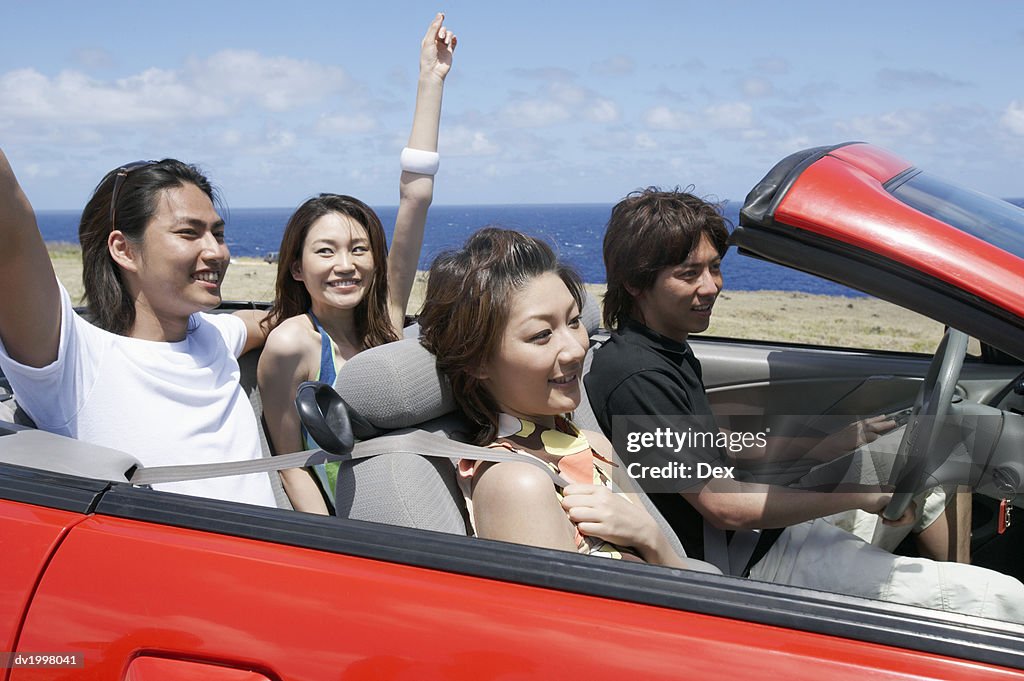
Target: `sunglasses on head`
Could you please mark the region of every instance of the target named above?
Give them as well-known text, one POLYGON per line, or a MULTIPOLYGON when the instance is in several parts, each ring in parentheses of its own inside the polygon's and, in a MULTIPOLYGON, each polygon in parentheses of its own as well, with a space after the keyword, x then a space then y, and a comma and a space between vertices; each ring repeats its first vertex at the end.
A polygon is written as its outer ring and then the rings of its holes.
POLYGON ((159 163, 158 161, 152 160, 141 160, 130 163, 118 168, 115 178, 111 196, 110 207, 110 220, 111 230, 116 229, 116 209, 119 192, 127 177, 132 171, 159 163))

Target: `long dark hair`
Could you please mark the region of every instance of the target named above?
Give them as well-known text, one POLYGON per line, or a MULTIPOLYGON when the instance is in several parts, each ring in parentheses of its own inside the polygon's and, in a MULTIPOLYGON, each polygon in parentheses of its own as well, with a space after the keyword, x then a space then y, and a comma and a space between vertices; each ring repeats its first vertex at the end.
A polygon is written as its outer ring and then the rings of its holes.
POLYGON ((627 286, 639 292, 650 289, 661 269, 684 262, 704 234, 722 256, 727 251, 728 231, 719 207, 683 190, 663 191, 654 186, 630 194, 613 208, 604 239, 603 249, 607 286, 603 302, 603 315, 605 326, 610 329, 617 329, 634 314, 635 301, 627 286))
POLYGON ((279 249, 275 300, 264 323, 266 328, 272 329, 285 319, 308 312, 311 304, 311 298, 303 282, 297 281, 292 276, 292 265, 301 259, 306 238, 312 225, 323 216, 334 213, 350 217, 364 227, 368 235, 374 266, 374 270, 368 291, 354 310, 356 330, 362 340, 362 350, 399 339, 388 313, 387 248, 384 230, 379 217, 368 205, 351 196, 323 193, 304 202, 291 216, 286 226, 279 249))
POLYGON ((215 206, 220 203, 217 193, 205 175, 195 166, 173 159, 164 160, 131 169, 123 178, 116 200, 117 204, 112 212, 111 202, 114 185, 120 168, 108 172, 95 189, 81 216, 79 234, 82 253, 85 298, 94 323, 105 330, 122 335, 128 333, 134 324, 136 312, 133 300, 123 280, 120 267, 113 261, 108 250, 108 237, 114 229, 121 231, 129 242, 137 245, 142 242, 147 225, 156 212, 160 194, 165 190, 192 184, 204 192, 215 206), (115 215, 116 226, 111 223, 111 214, 115 215))
POLYGON ((509 318, 514 294, 538 276, 551 272, 558 274, 582 310, 583 288, 578 274, 568 266, 560 264, 550 246, 537 239, 511 230, 489 227, 472 234, 461 249, 443 253, 435 259, 430 269, 424 306, 419 318, 421 329, 421 344, 436 356, 438 368, 449 378, 455 398, 464 412, 478 427, 473 443, 483 445, 493 442, 497 432, 498 406, 479 377, 480 368, 495 355, 509 318))

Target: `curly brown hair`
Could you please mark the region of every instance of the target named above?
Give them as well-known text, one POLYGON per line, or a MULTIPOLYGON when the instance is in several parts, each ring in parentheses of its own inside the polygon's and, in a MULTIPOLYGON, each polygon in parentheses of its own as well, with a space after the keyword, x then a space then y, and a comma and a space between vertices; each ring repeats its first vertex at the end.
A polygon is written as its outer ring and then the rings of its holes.
POLYGON ((462 410, 478 427, 472 442, 479 445, 489 444, 496 437, 498 406, 478 376, 481 368, 491 359, 498 348, 511 312, 514 294, 536 277, 551 272, 560 276, 581 310, 584 296, 581 279, 572 268, 559 263, 552 249, 542 241, 512 230, 489 227, 472 234, 461 249, 445 252, 435 259, 430 269, 424 306, 419 319, 421 327, 421 344, 436 356, 438 369, 450 380, 454 396, 462 410))

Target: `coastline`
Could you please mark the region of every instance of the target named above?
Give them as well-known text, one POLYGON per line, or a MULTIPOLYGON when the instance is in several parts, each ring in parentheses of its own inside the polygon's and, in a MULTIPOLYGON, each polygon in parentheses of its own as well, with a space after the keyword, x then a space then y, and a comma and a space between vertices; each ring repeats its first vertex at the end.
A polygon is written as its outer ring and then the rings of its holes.
MULTIPOLYGON (((707 335, 845 347, 933 353, 943 332, 942 324, 884 301, 870 298, 818 295, 792 291, 736 291, 725 289, 719 296, 707 335)), ((233 258, 222 288, 224 300, 268 301, 273 298, 276 264, 269 264, 257 258, 233 258)), ((78 244, 50 243, 48 247, 57 277, 65 286, 76 303, 82 299, 81 256, 78 244)), ((417 276, 408 310, 413 315, 421 309, 425 288, 426 272, 420 271, 417 276)), ((604 284, 585 284, 586 289, 600 301, 605 289, 604 284)))

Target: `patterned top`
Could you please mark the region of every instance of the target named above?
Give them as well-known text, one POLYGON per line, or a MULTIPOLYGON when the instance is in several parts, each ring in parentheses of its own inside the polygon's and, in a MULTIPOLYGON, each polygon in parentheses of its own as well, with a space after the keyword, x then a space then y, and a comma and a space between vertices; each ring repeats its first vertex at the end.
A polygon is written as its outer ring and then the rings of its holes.
MULTIPOLYGON (((598 465, 598 460, 614 467, 613 462, 593 450, 585 436, 572 422, 557 416, 554 429, 502 413, 499 418, 497 439, 490 447, 507 449, 523 456, 539 460, 551 470, 571 482, 599 485, 612 489, 612 482, 608 474, 598 465)), ((597 537, 583 535, 574 524, 574 536, 578 553, 642 562, 642 558, 631 548, 618 546, 597 537)), ((481 464, 486 462, 462 459, 458 466, 460 486, 465 496, 472 524, 474 518, 470 491, 472 479, 481 464)), ((560 503, 563 497, 563 489, 556 486, 555 491, 560 503)))

